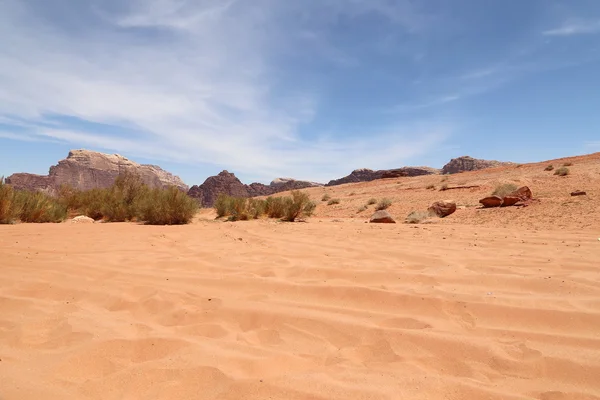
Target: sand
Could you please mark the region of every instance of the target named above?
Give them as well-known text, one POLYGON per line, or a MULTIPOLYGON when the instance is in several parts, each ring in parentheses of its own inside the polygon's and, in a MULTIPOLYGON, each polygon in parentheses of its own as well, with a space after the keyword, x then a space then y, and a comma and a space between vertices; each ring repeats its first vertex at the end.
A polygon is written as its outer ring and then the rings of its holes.
POLYGON ((72 224, 0 226, 0 400, 125 399, 507 399, 600 399, 600 232, 582 228, 533 230, 520 227, 461 225, 458 218, 431 225, 373 225, 349 217, 338 222, 317 216, 306 223, 281 223, 266 221, 229 223, 199 220, 188 226, 155 227, 132 224, 72 224))

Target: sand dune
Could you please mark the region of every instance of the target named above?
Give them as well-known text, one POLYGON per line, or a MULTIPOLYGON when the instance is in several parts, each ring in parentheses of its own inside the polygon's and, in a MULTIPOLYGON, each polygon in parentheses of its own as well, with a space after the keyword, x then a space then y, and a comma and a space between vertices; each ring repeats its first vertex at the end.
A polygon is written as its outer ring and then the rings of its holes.
POLYGON ((361 220, 337 222, 313 217, 309 222, 292 224, 263 221, 228 223, 200 220, 186 227, 155 227, 132 224, 76 224, 0 226, 0 396, 2 400, 48 399, 544 399, 600 399, 600 245, 598 232, 491 228, 451 224, 374 226, 361 220))

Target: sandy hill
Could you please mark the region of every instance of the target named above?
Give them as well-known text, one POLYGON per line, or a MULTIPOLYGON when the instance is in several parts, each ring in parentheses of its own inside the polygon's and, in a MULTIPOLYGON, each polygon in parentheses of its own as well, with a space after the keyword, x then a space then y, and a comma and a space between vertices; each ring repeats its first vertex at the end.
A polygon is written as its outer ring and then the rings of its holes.
POLYGON ((429 175, 375 180, 368 182, 353 183, 336 186, 305 189, 318 204, 315 216, 325 218, 367 220, 373 212, 373 206, 362 212, 357 211, 371 198, 390 198, 394 204, 387 210, 400 222, 413 210, 424 210, 436 200, 455 200, 459 208, 456 213, 446 218, 433 220, 436 224, 461 224, 534 228, 538 229, 564 227, 583 229, 600 227, 600 152, 588 155, 527 164, 517 164, 449 175, 429 175), (519 186, 526 185, 532 190, 534 198, 540 200, 527 207, 509 207, 497 209, 482 209, 479 200, 492 192, 497 185, 511 183, 519 186), (324 194, 340 199, 340 204, 330 206, 320 200, 324 194), (554 175, 554 171, 565 164, 573 164, 567 167, 571 174, 563 177, 554 175), (573 197, 569 194, 576 190, 584 190, 588 195, 573 197), (551 171, 544 171, 548 165, 553 165, 555 169, 551 171), (450 189, 440 191, 445 184, 450 189), (426 189, 433 185, 435 189, 426 189))

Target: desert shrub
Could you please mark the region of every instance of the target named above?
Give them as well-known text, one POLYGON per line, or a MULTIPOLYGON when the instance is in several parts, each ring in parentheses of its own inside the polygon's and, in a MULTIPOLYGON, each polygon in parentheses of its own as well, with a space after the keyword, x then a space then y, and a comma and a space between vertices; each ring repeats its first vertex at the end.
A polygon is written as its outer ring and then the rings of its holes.
POLYGON ((269 218, 281 218, 284 216, 285 206, 283 197, 271 197, 271 196, 266 199, 265 206, 265 212, 269 218))
POLYGON ((283 219, 286 221, 292 222, 301 217, 307 216, 305 217, 311 216, 314 211, 316 207, 316 204, 310 200, 309 196, 305 193, 297 190, 291 191, 291 196, 284 199, 285 210, 283 219))
POLYGON ((435 185, 434 184, 430 184, 426 186, 426 189, 429 190, 435 189, 435 185))
POLYGON ((450 178, 448 176, 444 176, 441 180, 441 182, 445 182, 450 178))
POLYGON ((218 195, 218 196, 213 205, 217 213, 217 217, 223 217, 231 214, 231 197, 226 194, 222 193, 218 195))
POLYGON ((431 213, 430 213, 426 211, 413 211, 406 217, 405 222, 406 223, 411 224, 415 224, 420 223, 426 220, 431 217, 431 213))
POLYGON ((176 225, 189 223, 197 212, 199 206, 197 201, 186 194, 177 188, 172 186, 165 189, 159 188, 148 190, 139 204, 139 219, 148 224, 155 225, 176 225))
POLYGON ((340 199, 335 198, 337 199, 332 199, 328 201, 327 205, 333 205, 340 204, 341 200, 340 202, 340 199))
POLYGON ((367 205, 372 205, 377 203, 377 200, 374 198, 372 198, 368 200, 367 205))
POLYGON ((562 168, 558 168, 554 173, 554 175, 563 176, 569 175, 570 172, 568 168, 564 167, 560 167, 562 168))
POLYGON ((143 182, 139 175, 126 172, 117 177, 112 186, 108 189, 108 193, 103 200, 104 202, 101 211, 105 220, 112 222, 122 222, 134 219, 139 213, 142 200, 149 196, 150 189, 143 182))
POLYGON ((363 211, 367 210, 367 206, 365 205, 364 205, 360 207, 359 208, 357 212, 358 213, 365 212, 363 211))
POLYGON ((321 201, 326 202, 324 201, 329 201, 331 198, 332 197, 328 194, 324 194, 321 199, 321 201))
POLYGON ((550 171, 554 170, 554 166, 551 164, 547 166, 546 166, 544 170, 546 171, 550 171))
POLYGON ((377 203, 376 210, 384 210, 388 208, 392 205, 392 201, 389 199, 385 198, 383 199, 382 199, 377 203))
POLYGON ((261 200, 250 198, 247 203, 247 213, 249 218, 257 219, 261 217, 265 212, 266 206, 266 202, 265 200, 261 200))
POLYGON ((574 164, 571 162, 567 162, 562 165, 565 167, 571 166, 574 164))
POLYGON ((517 190, 518 188, 515 184, 509 183, 505 183, 507 184, 501 184, 497 186, 496 187, 492 193, 492 196, 504 197, 513 192, 517 190))
POLYGON ((356 192, 353 192, 349 193, 349 196, 355 196, 356 194, 356 192))
POLYGON ((18 217, 21 222, 38 223, 46 223, 50 222, 55 223, 61 222, 65 220, 67 216, 67 210, 66 206, 56 199, 42 192, 16 191, 13 196, 14 208, 18 214, 18 217))
POLYGON ((15 222, 18 218, 18 209, 14 206, 16 206, 14 199, 14 191, 12 187, 4 182, 4 177, 0 177, 0 224, 10 224, 15 222))
POLYGON ((440 191, 443 191, 448 190, 448 184, 444 183, 440 188, 440 191))

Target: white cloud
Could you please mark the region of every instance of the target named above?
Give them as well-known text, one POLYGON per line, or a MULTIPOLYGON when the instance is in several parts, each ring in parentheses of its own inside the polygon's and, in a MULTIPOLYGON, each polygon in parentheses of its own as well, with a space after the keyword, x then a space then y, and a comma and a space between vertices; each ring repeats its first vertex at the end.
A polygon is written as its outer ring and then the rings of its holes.
POLYGON ((568 20, 559 27, 552 29, 544 31, 543 34, 547 36, 567 36, 589 34, 593 34, 600 33, 600 20, 591 20, 573 19, 568 20))
POLYGON ((159 159, 213 164, 234 170, 244 170, 251 176, 265 180, 280 176, 327 180, 362 165, 374 168, 398 166, 406 159, 426 152, 450 133, 450 127, 431 123, 425 126, 397 123, 380 130, 365 132, 366 139, 341 137, 325 142, 316 131, 309 139, 301 134, 302 127, 318 115, 319 97, 299 83, 281 87, 274 77, 278 67, 274 57, 287 32, 285 16, 304 10, 320 11, 315 5, 326 4, 332 19, 335 13, 378 13, 411 31, 421 29, 422 22, 408 7, 409 2, 398 2, 399 8, 384 0, 364 1, 327 0, 324 4, 311 0, 303 6, 270 0, 258 0, 254 2, 205 0, 131 0, 127 2, 89 0, 73 3, 71 9, 62 9, 40 0, 3 0, 0 18, 0 120, 25 129, 24 133, 3 132, 1 137, 25 140, 57 140, 73 144, 159 159), (119 136, 105 134, 87 122, 124 128, 119 136), (56 117, 76 117, 76 124, 56 117), (73 20, 79 21, 80 26, 70 26, 73 20))

